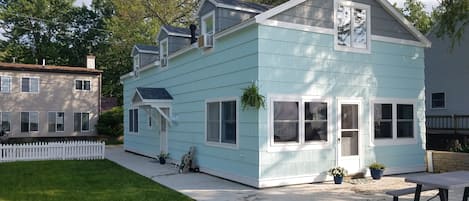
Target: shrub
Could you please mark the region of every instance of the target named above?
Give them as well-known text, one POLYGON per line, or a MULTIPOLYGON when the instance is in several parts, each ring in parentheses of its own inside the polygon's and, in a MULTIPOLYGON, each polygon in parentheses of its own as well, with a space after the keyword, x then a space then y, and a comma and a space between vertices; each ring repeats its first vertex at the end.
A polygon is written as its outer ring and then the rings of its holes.
POLYGON ((122 136, 123 134, 123 110, 122 106, 117 106, 119 107, 115 107, 108 111, 102 113, 99 118, 96 128, 98 132, 100 135, 115 136, 122 136))
POLYGON ((370 165, 369 166, 370 169, 376 169, 383 170, 385 169, 385 165, 384 165, 380 163, 375 162, 370 165))

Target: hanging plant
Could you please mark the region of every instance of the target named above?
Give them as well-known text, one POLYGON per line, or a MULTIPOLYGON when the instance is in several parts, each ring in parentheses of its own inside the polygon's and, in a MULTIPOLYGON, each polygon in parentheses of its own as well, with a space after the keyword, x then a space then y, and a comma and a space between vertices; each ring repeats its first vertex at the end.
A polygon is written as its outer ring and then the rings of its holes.
POLYGON ((264 96, 259 94, 259 90, 257 86, 253 83, 251 85, 246 88, 243 89, 242 101, 241 99, 243 110, 245 110, 248 106, 250 107, 257 108, 255 109, 265 108, 265 98, 264 96))

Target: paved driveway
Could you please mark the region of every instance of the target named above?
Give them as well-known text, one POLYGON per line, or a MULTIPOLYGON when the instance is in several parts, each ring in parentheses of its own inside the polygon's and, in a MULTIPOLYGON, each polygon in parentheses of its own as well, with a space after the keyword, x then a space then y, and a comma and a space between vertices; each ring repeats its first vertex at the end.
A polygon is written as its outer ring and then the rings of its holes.
MULTIPOLYGON (((276 201, 361 201, 391 201, 393 198, 383 193, 389 190, 415 186, 404 182, 404 177, 409 175, 393 176, 387 176, 377 181, 369 179, 354 180, 349 183, 347 182, 340 185, 336 185, 330 182, 298 185, 263 189, 257 189, 202 173, 196 173, 178 174, 176 168, 171 165, 161 165, 154 159, 149 158, 126 152, 123 150, 122 146, 110 146, 106 148, 106 158, 119 164, 135 172, 151 179, 163 185, 187 195, 197 200, 218 201, 265 201, 269 200, 276 201)), ((422 200, 426 200, 436 194, 436 191, 427 191, 422 194, 422 200)), ((409 195, 400 200, 406 201, 413 200, 413 196, 409 195)), ((462 192, 458 192, 462 196, 462 192)))

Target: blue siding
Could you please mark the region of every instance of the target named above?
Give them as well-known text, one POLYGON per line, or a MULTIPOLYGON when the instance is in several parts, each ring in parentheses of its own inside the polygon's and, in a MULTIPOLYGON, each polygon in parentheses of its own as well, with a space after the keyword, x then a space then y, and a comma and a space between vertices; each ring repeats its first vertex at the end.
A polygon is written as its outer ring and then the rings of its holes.
POLYGON ((332 114, 328 119, 332 124, 332 133, 333 139, 329 139, 331 144, 322 149, 295 151, 269 152, 268 109, 261 110, 259 114, 260 158, 261 167, 260 174, 260 179, 297 177, 303 175, 312 175, 325 174, 328 169, 336 165, 336 148, 335 141, 337 137, 337 98, 357 97, 362 99, 361 134, 361 153, 364 157, 360 165, 364 170, 370 162, 379 161, 387 165, 391 169, 410 169, 423 166, 424 162, 423 138, 424 134, 424 53, 422 48, 411 46, 393 44, 377 41, 372 41, 371 48, 371 54, 361 54, 334 50, 332 35, 314 33, 267 26, 259 26, 259 82, 261 93, 267 97, 274 95, 311 96, 318 96, 332 99, 332 114), (370 146, 370 99, 379 98, 406 99, 416 99, 417 120, 419 123, 417 144, 409 145, 381 146, 370 146))
MULTIPOLYGON (((257 34, 257 27, 253 26, 226 37, 217 39, 213 49, 206 51, 199 49, 194 49, 174 58, 169 60, 169 67, 163 69, 157 68, 141 73, 138 79, 129 79, 125 81, 124 94, 124 102, 126 109, 130 106, 130 100, 136 87, 153 87, 166 88, 173 97, 172 112, 175 122, 168 130, 168 147, 171 158, 177 160, 188 151, 190 146, 196 146, 196 159, 201 167, 224 174, 225 173, 239 177, 250 178, 257 181, 259 169, 257 126, 257 112, 249 110, 243 112, 240 101, 238 104, 239 121, 238 130, 239 147, 236 149, 216 147, 205 144, 205 103, 206 99, 221 98, 240 97, 243 89, 258 78, 257 67, 258 60, 257 51, 258 47, 257 34)), ((126 146, 135 147, 144 152, 150 152, 159 147, 159 143, 152 148, 148 146, 150 142, 158 142, 157 138, 129 135, 126 131, 125 142, 126 146)), ((125 122, 126 130, 129 123, 125 122)), ((155 137, 160 136, 155 132, 155 137)), ((148 131, 143 131, 146 135, 148 131)))

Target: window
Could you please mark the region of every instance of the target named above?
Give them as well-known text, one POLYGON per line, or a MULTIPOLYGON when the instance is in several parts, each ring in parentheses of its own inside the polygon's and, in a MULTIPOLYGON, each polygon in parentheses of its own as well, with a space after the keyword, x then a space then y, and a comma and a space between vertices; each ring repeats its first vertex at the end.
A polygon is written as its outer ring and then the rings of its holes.
POLYGON ((148 127, 151 128, 152 128, 152 118, 150 112, 148 115, 148 127))
POLYGON ((273 145, 292 144, 316 144, 320 143, 322 144, 328 142, 328 137, 329 133, 328 128, 328 105, 327 101, 319 100, 312 100, 297 98, 299 99, 287 99, 281 100, 274 100, 272 103, 273 107, 272 112, 272 141, 273 145))
POLYGON ((74 131, 77 132, 86 132, 90 130, 90 124, 89 113, 74 113, 74 131))
POLYGON ((213 12, 211 12, 206 15, 202 17, 201 22, 202 23, 201 28, 201 32, 203 39, 203 47, 213 47, 213 37, 215 33, 215 13, 213 12))
POLYGON ((85 91, 90 91, 91 89, 91 81, 89 80, 75 80, 75 88, 76 90, 85 91))
POLYGON ((38 93, 39 91, 39 78, 25 77, 24 76, 21 80, 21 92, 34 93, 38 93))
POLYGON ((11 89, 11 84, 12 80, 11 77, 1 76, 0 77, 0 93, 10 93, 11 89))
POLYGON ((335 46, 337 50, 365 52, 369 52, 370 42, 370 6, 368 5, 361 4, 348 1, 339 1, 336 10, 336 17, 335 46))
POLYGON ((20 116, 21 122, 21 132, 29 132, 38 131, 39 120, 38 116, 39 118, 38 112, 21 112, 20 116))
POLYGON ((237 104, 236 100, 228 100, 226 101, 221 101, 207 102, 206 107, 207 114, 206 119, 207 128, 206 133, 206 141, 210 143, 226 144, 231 145, 237 145, 237 104))
POLYGON ((0 130, 3 130, 5 132, 10 132, 11 130, 11 119, 10 112, 0 112, 0 130))
POLYGON ((444 108, 446 107, 445 102, 445 93, 432 93, 432 97, 431 101, 432 100, 431 104, 432 108, 436 109, 439 108, 439 109, 444 108))
POLYGON ((129 132, 134 133, 138 133, 138 109, 130 109, 129 112, 129 132))
POLYGON ((414 103, 398 103, 390 101, 384 101, 382 102, 377 102, 373 104, 373 110, 374 130, 373 128, 375 142, 378 142, 378 144, 387 140, 399 140, 414 139, 415 137, 414 130, 415 126, 414 111, 414 103))
POLYGON ((48 131, 51 132, 63 132, 64 130, 64 112, 49 112, 48 115, 48 131))
POLYGON ((137 53, 133 58, 133 63, 134 71, 137 71, 139 68, 140 67, 139 56, 137 53))
POLYGON ((165 40, 160 41, 160 63, 161 67, 166 67, 168 64, 168 53, 169 49, 168 44, 168 39, 163 39, 165 40))

